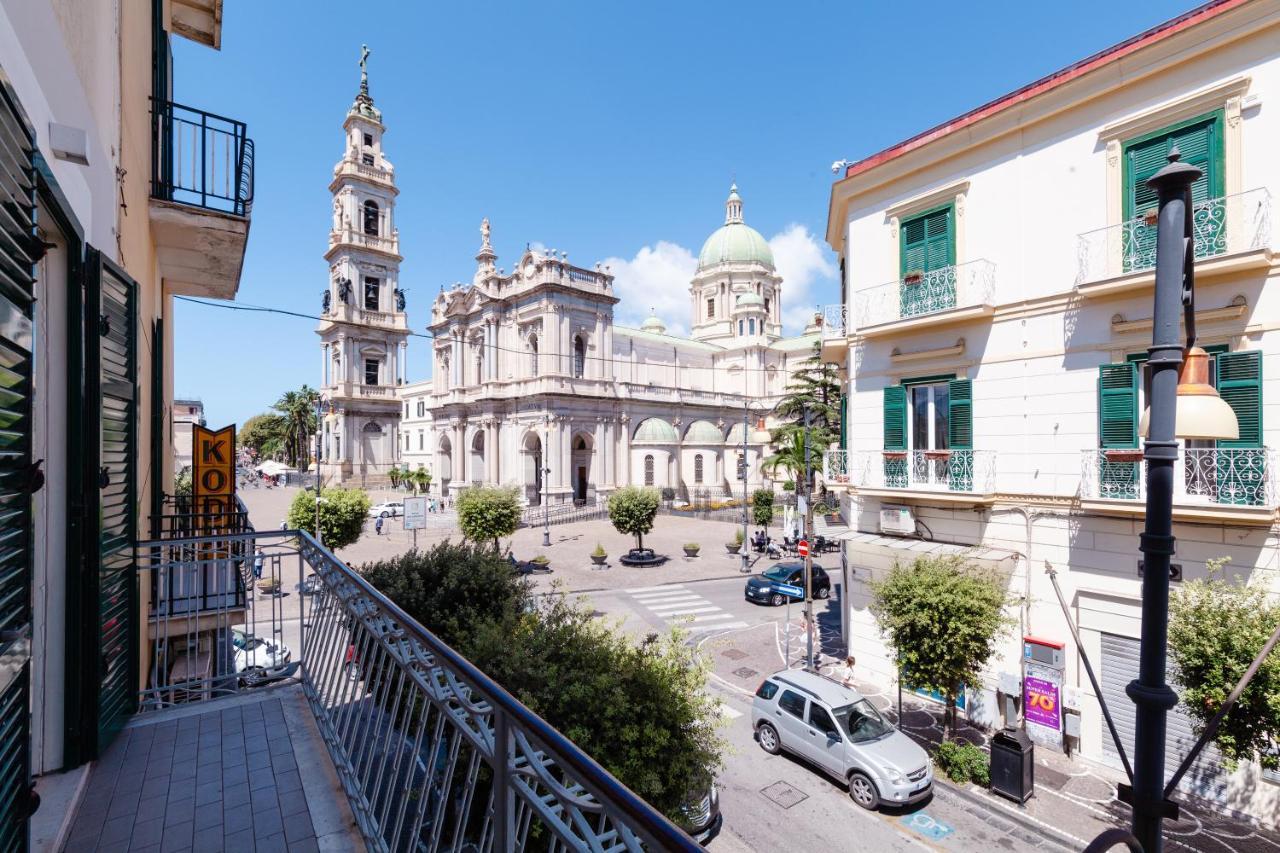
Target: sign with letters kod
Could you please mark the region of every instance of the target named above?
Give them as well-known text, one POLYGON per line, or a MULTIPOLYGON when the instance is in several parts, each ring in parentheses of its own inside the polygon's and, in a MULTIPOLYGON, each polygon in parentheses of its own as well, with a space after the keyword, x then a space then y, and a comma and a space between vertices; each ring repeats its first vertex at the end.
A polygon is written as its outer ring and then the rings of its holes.
POLYGON ((210 533, 229 528, 235 508, 235 425, 213 431, 199 425, 193 425, 193 513, 199 528, 210 533))

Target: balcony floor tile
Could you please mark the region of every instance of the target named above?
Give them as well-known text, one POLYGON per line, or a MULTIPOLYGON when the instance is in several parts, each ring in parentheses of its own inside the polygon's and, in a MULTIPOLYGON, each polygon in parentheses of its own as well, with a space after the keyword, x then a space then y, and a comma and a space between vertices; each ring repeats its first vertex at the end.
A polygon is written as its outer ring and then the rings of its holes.
POLYGON ((91 770, 79 809, 69 818, 73 827, 66 850, 85 851, 219 849, 233 850, 308 849, 359 849, 363 846, 329 758, 297 684, 232 698, 185 706, 135 717, 91 770), (254 749, 255 761, 246 761, 245 748, 254 749), (309 768, 305 780, 298 767, 309 768))

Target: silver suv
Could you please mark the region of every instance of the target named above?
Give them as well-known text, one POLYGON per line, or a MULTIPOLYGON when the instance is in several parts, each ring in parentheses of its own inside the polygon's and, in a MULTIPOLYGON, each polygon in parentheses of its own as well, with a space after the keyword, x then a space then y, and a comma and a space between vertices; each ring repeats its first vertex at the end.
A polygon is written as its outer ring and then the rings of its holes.
POLYGON ((824 676, 799 670, 785 670, 767 677, 757 690, 752 709, 752 722, 757 741, 766 752, 774 755, 784 749, 803 758, 849 786, 850 797, 860 806, 871 811, 880 805, 903 805, 919 801, 930 795, 933 778, 930 760, 925 750, 883 718, 870 702, 856 691, 824 676))

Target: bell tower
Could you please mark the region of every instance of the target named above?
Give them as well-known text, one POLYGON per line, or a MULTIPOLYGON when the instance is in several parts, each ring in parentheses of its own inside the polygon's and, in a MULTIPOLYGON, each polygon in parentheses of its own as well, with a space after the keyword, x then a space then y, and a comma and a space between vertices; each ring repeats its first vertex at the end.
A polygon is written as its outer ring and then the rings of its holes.
POLYGON ((406 381, 405 356, 408 333, 405 291, 399 283, 399 240, 394 217, 396 190, 393 167, 382 148, 385 126, 369 92, 367 65, 370 50, 362 45, 359 91, 344 120, 344 153, 334 168, 331 184, 333 218, 325 256, 330 271, 322 299, 322 318, 317 328, 322 348, 321 392, 329 407, 321 423, 321 475, 329 483, 379 483, 400 457, 399 423, 401 411, 396 389, 406 381))

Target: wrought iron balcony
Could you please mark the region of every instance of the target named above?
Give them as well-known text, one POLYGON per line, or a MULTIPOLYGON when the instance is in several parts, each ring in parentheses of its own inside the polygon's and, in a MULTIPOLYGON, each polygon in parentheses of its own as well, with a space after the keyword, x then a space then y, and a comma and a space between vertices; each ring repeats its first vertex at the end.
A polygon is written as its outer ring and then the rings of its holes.
POLYGON ((848 316, 848 309, 846 305, 840 304, 823 306, 817 317, 820 326, 823 341, 832 340, 842 340, 846 337, 848 330, 847 320, 848 316))
MULTIPOLYGON (((1174 478, 1175 504, 1198 504, 1243 507, 1275 507, 1280 504, 1280 492, 1277 488, 1275 451, 1268 448, 1184 448, 1179 449, 1174 478)), ((1117 450, 1087 449, 1082 452, 1080 497, 1086 499, 1144 502, 1146 497, 1146 465, 1141 450, 1117 450)))
POLYGON ((243 122, 168 101, 153 101, 153 119, 152 194, 155 198, 242 217, 248 217, 252 205, 254 184, 254 147, 243 122))
MULTIPOLYGON (((1196 203, 1192 207, 1195 256, 1200 261, 1213 258, 1272 247, 1271 198, 1265 187, 1252 190, 1196 203)), ((1081 285, 1129 274, 1153 270, 1155 265, 1156 222, 1152 211, 1121 223, 1081 234, 1078 239, 1078 271, 1076 284, 1081 285)))
POLYGON ((828 485, 847 484, 861 490, 894 490, 956 493, 990 495, 995 491, 996 452, 987 450, 921 450, 850 453, 844 450, 828 450, 824 456, 824 477, 828 485))
MULTIPOLYGON (((149 577, 149 612, 152 620, 183 614, 195 616, 223 611, 242 610, 246 607, 247 586, 251 585, 252 553, 239 550, 244 542, 237 540, 217 559, 200 559, 197 553, 187 554, 180 567, 151 573, 149 577)), ((166 496, 162 499, 162 513, 152 518, 153 539, 173 541, 196 536, 232 536, 254 532, 246 507, 237 496, 233 510, 224 511, 198 510, 190 496, 166 496)))
POLYGON ((899 321, 942 314, 953 309, 991 308, 994 304, 995 264, 980 258, 966 263, 909 275, 903 278, 857 292, 854 301, 856 325, 859 331, 865 334, 867 329, 899 321))
POLYGON ((190 828, 190 795, 207 770, 215 784, 197 799, 196 811, 209 810, 206 832, 226 831, 225 845, 253 842, 244 835, 279 833, 280 814, 303 814, 300 839, 313 832, 336 849, 351 849, 336 829, 347 806, 369 850, 699 850, 685 834, 477 668, 441 642, 306 533, 273 531, 147 541, 138 545, 136 565, 140 590, 197 565, 222 564, 223 573, 240 573, 246 555, 262 554, 260 576, 242 611, 224 610, 212 617, 168 614, 147 638, 147 682, 136 698, 142 712, 90 773, 82 814, 73 815, 69 836, 91 846, 112 831, 111 818, 127 816, 134 842, 152 817, 169 829, 190 828), (236 693, 258 705, 217 703, 202 715, 198 702, 236 693), (303 714, 299 726, 281 721, 279 706, 303 714), (239 810, 237 828, 217 822, 239 810), (330 800, 339 788, 346 794, 345 806, 330 800), (300 687, 305 707, 289 698, 300 687), (178 704, 186 707, 178 718, 167 711, 178 704), (163 795, 153 803, 148 786, 163 795), (163 751, 155 768, 147 762, 163 751))

